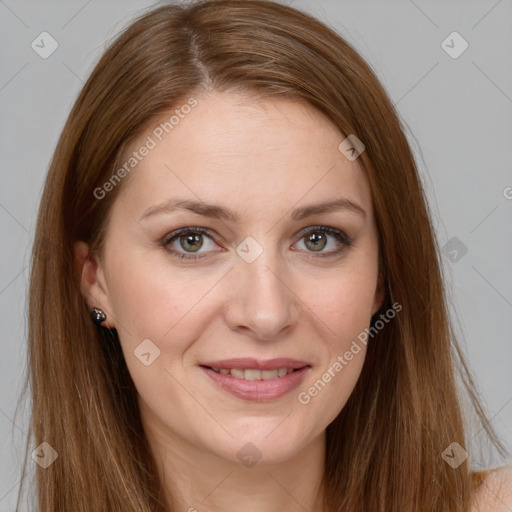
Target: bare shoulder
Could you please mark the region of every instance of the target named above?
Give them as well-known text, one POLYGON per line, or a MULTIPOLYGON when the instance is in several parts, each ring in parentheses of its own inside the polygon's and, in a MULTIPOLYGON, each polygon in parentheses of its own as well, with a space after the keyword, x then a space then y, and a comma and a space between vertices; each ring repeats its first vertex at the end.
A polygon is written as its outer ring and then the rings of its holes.
POLYGON ((504 466, 490 470, 486 475, 476 491, 474 503, 471 512, 512 512, 512 465, 508 466, 504 466))

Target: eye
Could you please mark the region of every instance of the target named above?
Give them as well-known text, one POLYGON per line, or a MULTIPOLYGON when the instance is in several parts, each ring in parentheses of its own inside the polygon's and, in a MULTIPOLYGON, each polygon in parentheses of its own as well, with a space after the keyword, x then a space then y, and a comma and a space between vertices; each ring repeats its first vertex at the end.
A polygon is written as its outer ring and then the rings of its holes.
MULTIPOLYGON (((304 243, 306 252, 311 253, 311 257, 325 257, 338 255, 352 244, 352 239, 346 235, 343 231, 327 226, 312 226, 303 231, 301 234, 300 242, 304 243), (323 251, 329 244, 329 238, 335 239, 334 248, 327 251, 323 251)), ((186 227, 168 234, 161 241, 161 245, 174 256, 181 259, 185 259, 196 260, 205 257, 208 250, 200 252, 198 251, 204 247, 205 238, 214 244, 212 237, 213 233, 208 229, 196 227, 186 227)))
POLYGON ((318 253, 311 256, 314 257, 323 257, 334 256, 339 254, 352 245, 352 239, 346 235, 343 231, 327 226, 311 226, 301 233, 301 240, 309 253, 318 253), (335 248, 328 251, 321 252, 329 243, 328 238, 333 238, 338 242, 338 246, 336 249, 336 243, 334 243, 335 248))
POLYGON ((204 245, 203 241, 205 237, 212 241, 209 230, 203 228, 187 227, 173 232, 163 238, 162 244, 172 255, 182 259, 198 259, 205 256, 195 256, 193 254, 198 252, 204 245), (179 251, 180 249, 185 251, 185 253, 179 251))

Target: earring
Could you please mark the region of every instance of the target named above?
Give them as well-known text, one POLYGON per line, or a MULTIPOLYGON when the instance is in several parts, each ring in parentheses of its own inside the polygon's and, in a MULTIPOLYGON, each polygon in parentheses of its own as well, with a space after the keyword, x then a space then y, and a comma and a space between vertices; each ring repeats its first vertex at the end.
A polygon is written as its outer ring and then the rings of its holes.
POLYGON ((93 320, 96 325, 101 326, 101 323, 106 320, 106 315, 101 309, 97 308, 92 308, 91 313, 91 314, 93 320))

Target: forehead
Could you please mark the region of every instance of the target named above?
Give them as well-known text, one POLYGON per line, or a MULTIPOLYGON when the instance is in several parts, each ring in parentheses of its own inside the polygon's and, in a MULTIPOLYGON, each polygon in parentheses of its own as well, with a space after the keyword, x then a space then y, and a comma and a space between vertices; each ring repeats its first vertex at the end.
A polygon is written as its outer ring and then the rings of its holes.
POLYGON ((279 209, 301 201, 305 203, 340 195, 348 198, 371 210, 371 196, 367 180, 362 168, 357 161, 350 161, 337 149, 345 136, 327 117, 305 102, 287 98, 263 98, 252 95, 222 92, 212 92, 193 96, 195 107, 188 108, 183 107, 191 103, 190 98, 151 122, 129 146, 122 157, 123 162, 144 146, 151 147, 137 163, 120 195, 137 210, 176 196, 209 202, 224 203, 234 209, 263 213, 262 208, 269 212, 279 205, 279 209))

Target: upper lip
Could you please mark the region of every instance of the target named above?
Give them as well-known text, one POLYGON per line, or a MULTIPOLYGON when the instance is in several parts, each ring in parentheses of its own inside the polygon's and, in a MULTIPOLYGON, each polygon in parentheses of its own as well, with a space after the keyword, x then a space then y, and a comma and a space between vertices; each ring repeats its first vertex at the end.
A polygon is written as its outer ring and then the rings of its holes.
POLYGON ((200 363, 200 365, 218 369, 250 369, 269 370, 281 368, 292 369, 298 369, 306 366, 310 366, 308 362, 289 358, 278 358, 266 360, 260 360, 253 358, 234 358, 223 360, 206 362, 200 363))

